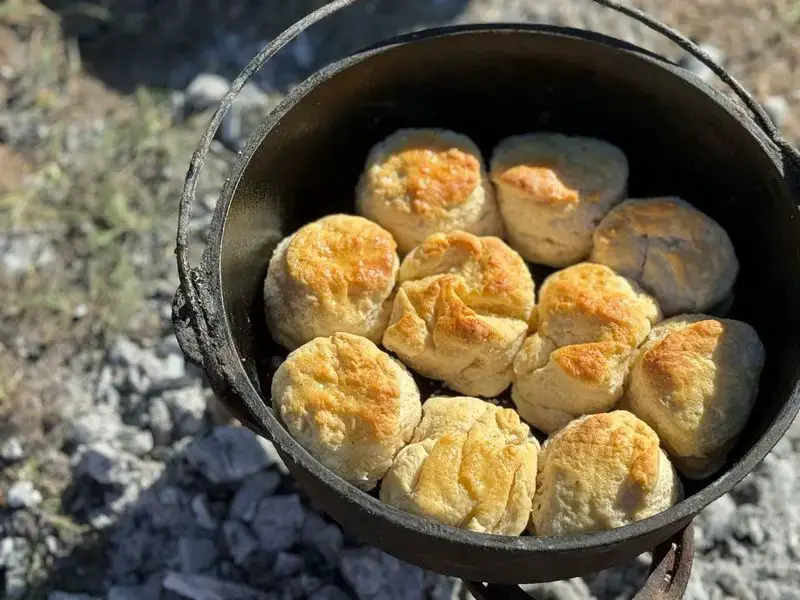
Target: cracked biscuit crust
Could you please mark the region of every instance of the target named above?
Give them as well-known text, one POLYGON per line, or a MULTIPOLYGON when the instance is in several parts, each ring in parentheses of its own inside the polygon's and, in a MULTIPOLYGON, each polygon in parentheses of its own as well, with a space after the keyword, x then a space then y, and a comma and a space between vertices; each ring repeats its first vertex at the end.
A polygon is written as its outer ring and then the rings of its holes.
POLYGON ((390 466, 396 454, 410 439, 421 417, 421 404, 419 391, 411 375, 406 368, 365 338, 338 332, 330 337, 318 337, 291 353, 277 371, 273 379, 271 392, 274 406, 291 435, 320 462, 349 482, 365 490, 372 489, 390 466))
POLYGON ((523 343, 534 306, 534 283, 522 258, 496 237, 480 237, 458 231, 447 234, 434 234, 404 259, 399 274, 400 285, 389 324, 383 338, 383 345, 398 355, 403 362, 424 376, 442 381, 459 393, 489 397, 499 395, 511 382, 513 358, 523 343))
POLYGON ((408 253, 431 233, 464 230, 479 235, 503 235, 503 224, 480 152, 475 143, 466 136, 445 129, 400 129, 371 150, 357 188, 356 203, 358 212, 389 230, 396 238, 401 254, 408 253))
POLYGON ((668 458, 659 445, 659 438, 649 426, 627 411, 619 410, 614 412, 584 416, 571 422, 548 439, 543 445, 539 458, 537 483, 532 512, 531 529, 536 535, 547 536, 594 532, 620 527, 662 512, 677 502, 681 494, 679 480, 668 458))
POLYGON ((464 397, 435 397, 428 400, 423 407, 423 417, 411 443, 399 453, 381 485, 380 499, 389 505, 452 526, 479 532, 506 535, 517 535, 523 532, 530 519, 531 503, 534 492, 539 445, 514 411, 500 408, 476 398, 464 397))
POLYGON ((739 264, 731 241, 726 231, 715 221, 682 199, 674 197, 627 200, 609 212, 595 230, 591 260, 609 266, 621 274, 634 280, 656 297, 665 315, 670 316, 680 313, 694 313, 706 311, 723 300, 730 293, 738 274, 739 264))

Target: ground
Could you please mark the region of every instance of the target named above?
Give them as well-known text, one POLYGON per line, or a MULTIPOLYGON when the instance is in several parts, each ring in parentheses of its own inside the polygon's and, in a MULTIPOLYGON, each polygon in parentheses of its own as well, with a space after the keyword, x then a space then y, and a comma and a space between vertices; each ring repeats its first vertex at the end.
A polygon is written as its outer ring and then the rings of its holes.
MULTIPOLYGON (((104 554, 108 539, 131 525, 125 522, 112 534, 80 508, 77 464, 81 461, 74 423, 100 404, 115 407, 121 429, 134 436, 144 432, 156 438, 136 459, 139 487, 151 468, 168 468, 161 481, 197 482, 170 462, 181 439, 209 435, 213 424, 205 414, 203 427, 181 431, 168 393, 188 389, 203 394, 198 373, 181 367, 180 376, 170 375, 170 302, 177 282, 173 255, 178 197, 189 158, 210 116, 209 109, 182 118, 186 87, 200 72, 232 77, 268 39, 322 0, 210 0, 199 5, 185 0, 100 0, 78 3, 61 0, 7 0, 0 4, 0 293, 0 447, 8 440, 21 440, 25 456, 0 462, 0 540, 22 538, 20 531, 34 531, 24 575, 26 598, 44 597, 54 589, 105 595, 110 585, 142 584, 140 580, 124 581, 104 554), (31 480, 44 498, 31 512, 5 510, 3 495, 19 479, 31 480), (136 404, 138 396, 168 403, 173 427, 159 443, 153 408, 136 404), (127 370, 141 369, 152 381, 162 378, 169 389, 138 391, 127 370), (136 347, 121 359, 113 355, 121 340, 136 347), (100 392, 117 389, 115 402, 98 401, 100 392), (91 582, 73 575, 91 564, 91 582), (58 538, 57 552, 46 549, 48 536, 58 538), (120 379, 103 385, 104 373, 120 379), (133 360, 130 352, 151 353, 133 360)), ((599 29, 678 58, 680 53, 668 43, 587 0, 385 0, 363 2, 295 42, 256 80, 263 92, 255 110, 264 113, 287 90, 320 65, 347 52, 403 30, 453 22, 526 19, 599 29)), ((724 55, 724 65, 764 103, 787 103, 781 126, 786 138, 800 142, 800 0, 637 0, 632 3, 696 40, 716 46, 724 55)), ((201 243, 226 169, 234 155, 224 144, 216 144, 198 195, 201 207, 193 222, 193 242, 201 243)), ((799 447, 793 441, 763 468, 750 486, 776 501, 786 493, 770 475, 774 469, 780 478, 800 468, 799 447)), ((799 597, 789 588, 768 587, 781 578, 768 574, 743 593, 709 578, 723 596, 754 597, 799 597)), ((758 524, 759 512, 734 496, 742 522, 758 524)), ((590 580, 588 594, 612 593, 610 580, 590 580)), ((709 560, 728 560, 718 544, 708 546, 709 560)), ((800 553, 799 531, 785 544, 800 553)), ((10 572, 0 544, 0 574, 10 572)), ((787 582, 800 583, 799 572, 783 573, 787 582)), ((354 594, 357 584, 334 580, 354 594)), ((234 490, 213 490, 225 499, 234 490)))

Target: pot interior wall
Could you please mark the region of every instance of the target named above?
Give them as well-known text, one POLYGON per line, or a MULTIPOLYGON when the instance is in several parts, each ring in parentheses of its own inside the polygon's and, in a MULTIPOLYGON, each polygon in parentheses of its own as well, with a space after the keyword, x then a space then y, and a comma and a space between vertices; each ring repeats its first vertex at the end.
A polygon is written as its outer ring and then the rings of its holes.
MULTIPOLYGON (((271 373, 283 351, 271 340, 264 323, 262 285, 271 251, 279 239, 312 219, 332 212, 353 212, 354 189, 369 148, 399 127, 446 127, 467 134, 477 142, 487 159, 494 145, 504 136, 539 130, 595 136, 619 145, 630 159, 630 196, 680 195, 722 223, 733 239, 742 267, 730 316, 752 323, 764 341, 768 356, 757 406, 747 430, 732 453, 731 463, 741 457, 769 426, 794 389, 799 355, 797 336, 800 287, 800 219, 782 177, 752 135, 739 122, 691 84, 679 78, 661 64, 633 52, 574 35, 542 30, 484 30, 431 37, 374 51, 332 74, 323 77, 276 122, 257 134, 264 139, 244 169, 227 213, 221 248, 221 275, 225 310, 243 366, 268 403, 271 373)), ((702 482, 689 487, 690 495, 703 486, 702 482)))

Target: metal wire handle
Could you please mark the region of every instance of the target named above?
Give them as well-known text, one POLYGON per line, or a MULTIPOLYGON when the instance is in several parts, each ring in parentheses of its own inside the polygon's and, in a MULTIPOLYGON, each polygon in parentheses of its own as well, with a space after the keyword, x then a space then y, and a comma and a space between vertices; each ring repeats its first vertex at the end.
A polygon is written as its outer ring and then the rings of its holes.
MULTIPOLYGON (((190 282, 190 268, 188 256, 188 238, 192 207, 198 178, 211 144, 226 114, 243 87, 255 73, 281 49, 306 29, 336 12, 362 0, 335 0, 308 15, 287 29, 260 51, 233 81, 229 90, 222 99, 219 106, 193 154, 188 170, 180 200, 176 251, 179 280, 192 313, 196 313, 197 296, 190 282)), ((635 8, 624 5, 615 0, 590 0, 593 2, 630 17, 669 39, 685 51, 699 60, 733 91, 736 96, 752 114, 756 122, 776 146, 800 165, 800 153, 786 141, 762 107, 742 85, 719 65, 695 43, 675 30, 635 8)))

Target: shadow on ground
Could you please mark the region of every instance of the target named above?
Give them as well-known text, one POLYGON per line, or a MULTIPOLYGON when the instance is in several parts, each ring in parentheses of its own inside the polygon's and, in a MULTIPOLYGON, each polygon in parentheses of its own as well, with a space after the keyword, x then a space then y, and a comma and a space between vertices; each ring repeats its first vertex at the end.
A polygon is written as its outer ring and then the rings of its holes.
MULTIPOLYGON (((44 0, 45 4, 60 15, 66 36, 77 39, 84 64, 93 74, 118 91, 129 93, 139 86, 183 89, 198 72, 212 72, 231 78, 267 43, 280 32, 306 14, 324 4, 323 0, 208 0, 203 2, 188 0, 90 0, 79 3, 69 0, 44 0)), ((469 0, 364 0, 312 28, 309 34, 285 49, 259 78, 258 83, 269 91, 284 91, 295 82, 325 63, 380 40, 399 33, 449 22, 464 10, 469 0)))

